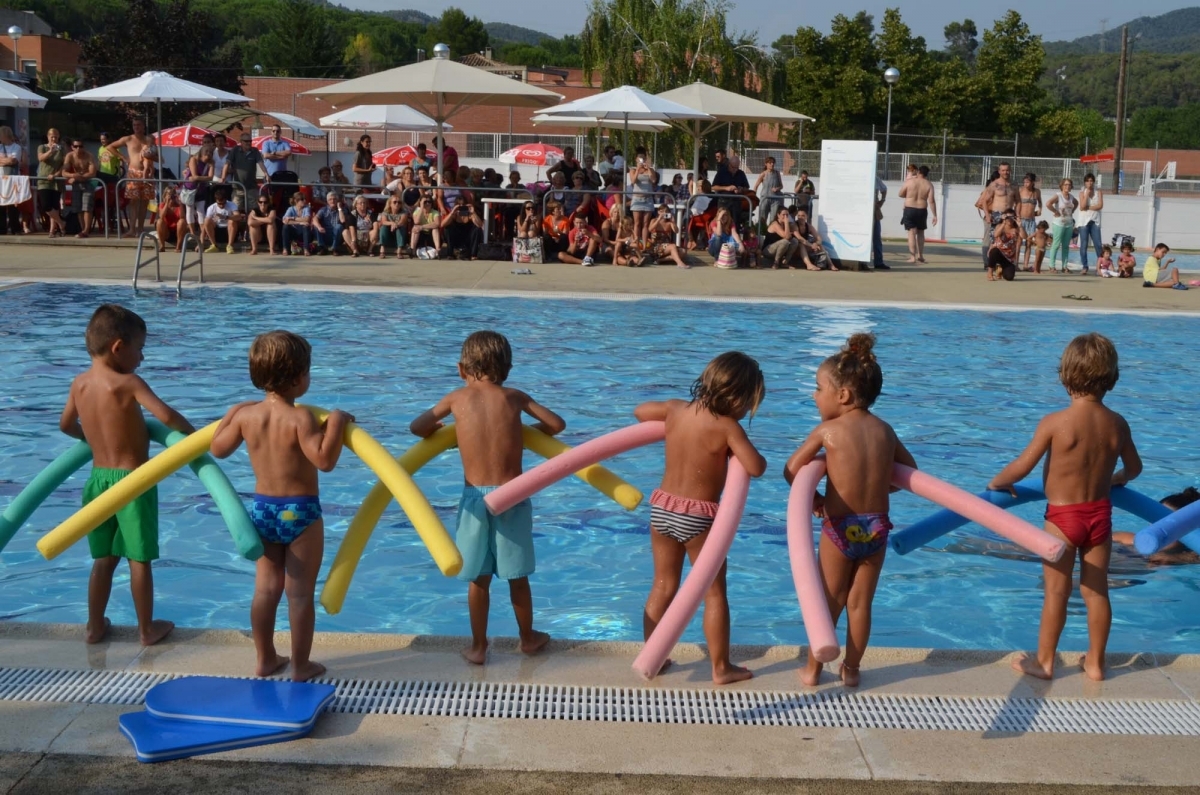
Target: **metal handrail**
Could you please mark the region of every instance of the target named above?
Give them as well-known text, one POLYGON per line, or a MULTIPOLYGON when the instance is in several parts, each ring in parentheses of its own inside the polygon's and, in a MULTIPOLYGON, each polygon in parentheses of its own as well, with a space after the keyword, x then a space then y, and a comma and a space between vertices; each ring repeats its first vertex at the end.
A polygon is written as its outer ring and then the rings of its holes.
POLYGON ((201 285, 204 281, 203 260, 203 249, 196 237, 188 231, 183 237, 181 245, 182 249, 176 285, 177 295, 182 296, 182 284, 183 274, 185 270, 195 265, 199 265, 199 275, 196 283, 201 285), (195 242, 197 255, 196 260, 192 262, 187 261, 189 250, 189 242, 195 242))
POLYGON ((156 269, 155 281, 161 282, 161 275, 159 241, 155 230, 147 230, 139 235, 132 279, 132 288, 136 292, 138 285, 138 275, 141 268, 153 262, 156 269), (145 241, 152 237, 154 253, 152 259, 143 260, 143 252, 145 241))
POLYGON ((639 192, 635 194, 627 190, 619 191, 608 191, 601 189, 584 189, 564 188, 561 192, 551 188, 543 193, 541 198, 542 210, 542 217, 545 218, 548 214, 546 210, 551 194, 556 192, 578 194, 586 194, 607 197, 614 196, 620 196, 623 201, 632 201, 633 196, 666 197, 667 201, 654 203, 655 208, 666 203, 674 211, 677 207, 679 200, 675 195, 667 191, 639 192))

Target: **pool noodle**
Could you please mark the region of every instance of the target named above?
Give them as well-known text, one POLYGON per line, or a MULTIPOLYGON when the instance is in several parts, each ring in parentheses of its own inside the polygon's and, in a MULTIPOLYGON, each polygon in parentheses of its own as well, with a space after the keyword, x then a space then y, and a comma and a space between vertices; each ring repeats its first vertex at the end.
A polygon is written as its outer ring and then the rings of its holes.
POLYGON ((659 672, 710 588, 726 559, 742 516, 749 488, 749 475, 735 456, 729 460, 727 476, 719 507, 708 536, 690 571, 655 629, 632 665, 633 669, 646 679, 653 679, 659 672))
MULTIPOLYGON (((0 519, 0 551, 9 542, 15 533, 41 504, 75 472, 92 459, 92 452, 88 443, 80 441, 54 460, 13 500, 0 519)), ((211 457, 203 455, 189 463, 190 468, 194 471, 211 496, 231 535, 240 554, 249 560, 255 560, 263 554, 262 543, 236 491, 223 472, 211 457)), ((169 448, 182 441, 188 435, 170 429, 156 420, 149 418, 146 422, 150 440, 169 448)))
POLYGON ((939 480, 928 474, 897 463, 893 465, 892 484, 939 504, 1027 549, 1048 561, 1057 561, 1065 552, 1065 545, 1063 541, 1010 514, 1001 508, 946 482, 939 480))
POLYGON ((1149 555, 1176 541, 1181 541, 1194 551, 1200 552, 1200 512, 1200 502, 1193 502, 1177 511, 1169 513, 1135 535, 1135 548, 1144 555, 1149 555))
MULTIPOLYGON (((353 518, 342 540, 321 593, 320 602, 328 614, 338 614, 342 609, 347 592, 370 537, 393 498, 385 483, 379 482, 374 485, 353 518)), ((447 424, 430 436, 417 442, 397 460, 406 471, 413 474, 435 457, 457 445, 456 430, 454 424, 447 424)), ((629 510, 636 508, 642 500, 642 493, 603 467, 594 464, 574 474, 629 510)), ((570 450, 569 446, 530 426, 523 426, 523 440, 525 447, 538 455, 549 458, 570 450)))
MULTIPOLYGON (((951 510, 941 510, 904 529, 891 534, 889 541, 891 548, 899 554, 905 555, 960 527, 969 524, 969 520, 951 510)), ((1115 507, 1130 513, 1146 521, 1155 522, 1169 514, 1169 510, 1151 498, 1128 487, 1114 487, 1111 491, 1111 499, 1115 507)), ((1029 479, 1014 485, 1018 497, 1014 497, 1008 491, 992 490, 982 492, 976 496, 998 507, 1006 509, 1026 503, 1044 501, 1045 495, 1039 479, 1029 479)), ((1190 540, 1200 549, 1200 533, 1194 533, 1183 539, 1186 543, 1190 540)))
POLYGON ((489 512, 497 516, 518 503, 578 470, 629 450, 662 440, 665 436, 665 423, 660 420, 635 424, 588 441, 527 471, 487 495, 484 500, 489 512))
POLYGON ((817 487, 826 470, 824 456, 820 456, 801 468, 794 478, 790 491, 787 512, 787 540, 792 574, 809 643, 810 654, 818 661, 824 663, 832 662, 840 655, 840 649, 814 548, 812 522, 813 498, 817 487))

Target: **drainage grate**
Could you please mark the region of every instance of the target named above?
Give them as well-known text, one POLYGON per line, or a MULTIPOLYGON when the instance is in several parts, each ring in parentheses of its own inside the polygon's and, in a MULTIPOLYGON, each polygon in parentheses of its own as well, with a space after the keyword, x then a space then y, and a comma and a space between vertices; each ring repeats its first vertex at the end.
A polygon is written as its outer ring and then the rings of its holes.
MULTIPOLYGON (((835 691, 812 693, 561 686, 503 683, 352 680, 318 680, 337 686, 337 696, 327 711, 337 713, 638 723, 942 730, 981 732, 1200 736, 1200 704, 1191 700, 1116 700, 1018 699, 854 694, 835 691)), ((116 671, 80 671, 0 668, 0 700, 139 705, 150 687, 179 675, 116 671)))

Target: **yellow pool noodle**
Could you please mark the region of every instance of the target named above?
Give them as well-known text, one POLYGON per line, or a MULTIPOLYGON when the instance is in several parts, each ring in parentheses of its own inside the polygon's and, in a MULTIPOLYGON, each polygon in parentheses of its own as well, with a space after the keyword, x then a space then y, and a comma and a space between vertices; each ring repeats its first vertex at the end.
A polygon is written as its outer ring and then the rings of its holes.
MULTIPOLYGON (((336 614, 341 611, 351 581, 373 531, 393 498, 386 484, 380 482, 371 489, 349 526, 332 564, 320 597, 320 602, 328 614, 336 614)), ((592 465, 574 474, 629 510, 636 509, 643 497, 643 493, 602 466, 592 465)), ((418 442, 396 461, 411 475, 439 454, 457 446, 456 431, 452 424, 443 427, 430 436, 418 442)), ((568 445, 534 428, 523 426, 523 441, 526 448, 547 459, 556 456, 569 449, 568 445)))

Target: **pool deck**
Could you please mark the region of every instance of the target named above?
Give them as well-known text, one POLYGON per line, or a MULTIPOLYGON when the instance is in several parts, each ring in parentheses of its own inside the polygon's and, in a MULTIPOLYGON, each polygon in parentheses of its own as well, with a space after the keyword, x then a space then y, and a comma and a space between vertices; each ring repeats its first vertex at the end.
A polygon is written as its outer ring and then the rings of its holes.
MULTIPOLYGON (((587 792, 953 792, 1055 792, 1194 791, 1196 738, 1187 736, 986 730, 982 731, 663 724, 328 713, 309 739, 155 766, 139 765, 117 727, 117 715, 138 707, 0 698, 0 792, 213 791, 275 784, 288 791, 587 792)), ((888 273, 727 272, 701 266, 685 272, 669 266, 628 271, 611 267, 533 266, 534 276, 513 276, 511 263, 208 255, 204 266, 208 282, 494 294, 521 293, 628 298, 643 296, 995 308, 1055 308, 1073 311, 1200 312, 1200 293, 1142 289, 1137 281, 1021 274, 1014 283, 989 284, 982 278, 974 247, 930 246, 928 266, 898 266, 888 273), (1068 294, 1091 296, 1092 302, 1063 299, 1068 294)), ((498 639, 484 668, 469 666, 456 654, 464 639, 372 634, 318 634, 314 655, 336 679, 477 682, 673 689, 685 694, 712 691, 704 648, 687 644, 676 647, 674 668, 647 684, 629 669, 640 644, 555 641, 546 653, 530 658, 516 653, 512 640, 498 639)), ((1112 655, 1109 681, 1094 684, 1078 671, 1078 654, 1066 653, 1054 682, 1039 682, 1011 672, 1008 653, 871 648, 863 664, 863 696, 959 696, 1053 704, 1120 700, 1196 704, 1200 699, 1200 656, 1112 655)), ((86 647, 78 627, 0 621, 0 668, 98 670, 244 676, 251 672, 254 652, 247 632, 180 629, 162 645, 143 650, 128 628, 117 628, 109 642, 86 647)), ((131 246, 40 244, 0 237, 0 282, 97 280, 128 284, 134 254, 131 246)), ((734 659, 754 670, 755 679, 731 687, 738 691, 805 692, 796 675, 804 653, 799 647, 737 647, 734 659)), ((179 259, 173 253, 163 259, 163 277, 173 280, 179 259)), ((887 244, 890 263, 903 259, 902 245, 887 244)), ((826 672, 822 694, 842 690, 826 672)))
MULTIPOLYGON (((1143 288, 1138 280, 1101 279, 1094 276, 1021 273, 1012 283, 987 283, 974 246, 930 245, 925 265, 904 265, 905 246, 890 240, 885 246, 890 272, 825 272, 754 270, 725 271, 699 266, 686 271, 670 266, 628 270, 608 265, 586 268, 558 263, 530 266, 533 275, 515 275, 511 271, 524 267, 501 261, 433 261, 338 257, 291 257, 216 253, 205 256, 205 277, 209 283, 227 283, 455 292, 567 294, 615 298, 658 297, 815 302, 847 302, 888 305, 973 306, 991 308, 1053 308, 1078 311, 1200 312, 1200 289, 1187 292, 1143 288), (1087 302, 1063 297, 1069 295, 1090 297, 1087 302)), ((112 280, 128 284, 136 254, 131 242, 29 239, 0 236, 0 280, 112 280)), ((172 250, 162 256, 163 279, 173 285, 181 257, 172 250)), ((197 276, 194 268, 185 273, 185 291, 197 276)), ((142 270, 142 280, 153 278, 153 267, 142 270)))

